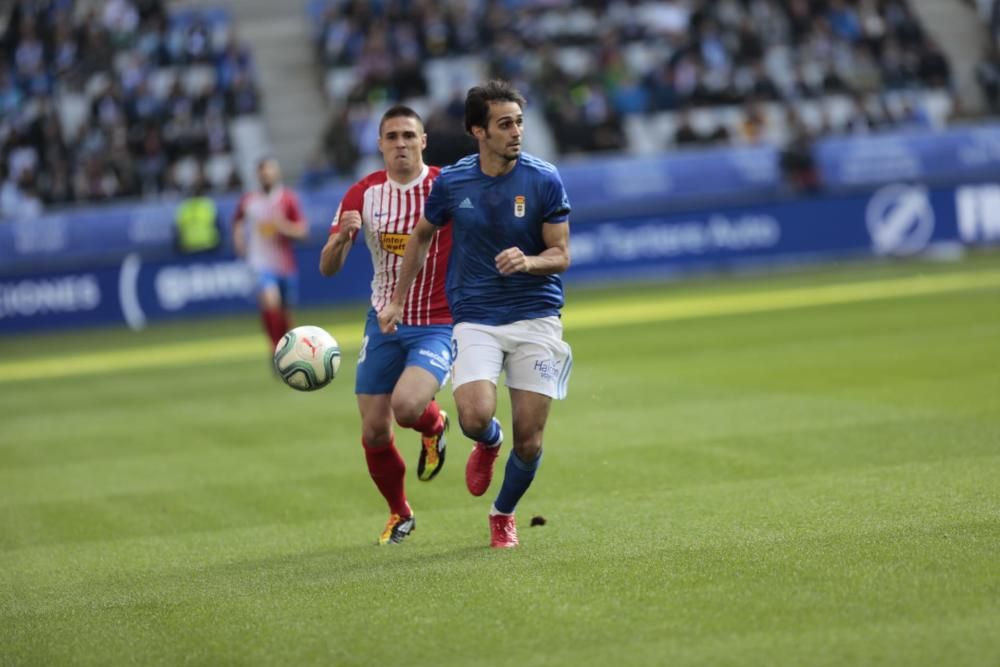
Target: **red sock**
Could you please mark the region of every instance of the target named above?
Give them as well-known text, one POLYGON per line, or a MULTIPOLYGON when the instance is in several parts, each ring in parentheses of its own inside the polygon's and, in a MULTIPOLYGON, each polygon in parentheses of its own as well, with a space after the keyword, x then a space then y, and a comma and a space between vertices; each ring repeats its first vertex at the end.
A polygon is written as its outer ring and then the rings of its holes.
POLYGON ((392 441, 386 447, 370 448, 362 441, 364 448, 369 473, 375 484, 387 502, 391 512, 404 517, 410 516, 412 512, 405 496, 404 481, 406 465, 392 441))
POLYGON ((276 346, 286 331, 284 315, 280 309, 268 309, 261 311, 261 319, 264 330, 271 340, 272 345, 276 346))
POLYGON ((439 405, 437 404, 436 400, 432 399, 425 410, 415 423, 411 424, 404 424, 400 422, 400 426, 412 429, 424 435, 428 436, 437 435, 443 428, 443 419, 441 418, 439 405))

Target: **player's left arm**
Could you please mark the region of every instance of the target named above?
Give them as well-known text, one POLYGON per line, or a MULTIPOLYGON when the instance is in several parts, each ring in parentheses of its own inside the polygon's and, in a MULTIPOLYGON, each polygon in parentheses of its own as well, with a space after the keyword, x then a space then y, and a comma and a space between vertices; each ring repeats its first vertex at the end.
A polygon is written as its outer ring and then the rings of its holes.
POLYGON ((393 295, 389 301, 378 314, 379 325, 383 333, 390 334, 395 332, 398 324, 402 321, 402 313, 406 297, 418 273, 424 266, 434 234, 439 230, 437 226, 428 221, 423 215, 412 230, 406 246, 393 295))
POLYGON ((570 264, 569 239, 569 214, 571 209, 568 197, 558 173, 553 172, 547 176, 540 189, 543 201, 542 232, 542 239, 545 249, 537 255, 527 255, 518 247, 506 248, 495 257, 496 268, 503 276, 519 272, 535 275, 548 275, 561 273, 567 270, 570 264))
POLYGON ((245 204, 246 200, 246 195, 242 195, 235 210, 231 226, 232 240, 235 254, 241 258, 245 258, 247 253, 246 226, 245 204))
POLYGON ((292 192, 287 192, 285 201, 282 207, 282 212, 271 220, 279 234, 294 240, 301 240, 307 238, 309 229, 301 210, 301 206, 297 197, 292 192))
POLYGON ((542 238, 546 248, 537 255, 526 255, 520 248, 516 247, 505 249, 495 257, 496 268, 503 275, 509 275, 514 273, 523 272, 535 275, 547 275, 561 273, 567 270, 570 264, 569 239, 569 224, 568 220, 557 223, 542 223, 542 238))

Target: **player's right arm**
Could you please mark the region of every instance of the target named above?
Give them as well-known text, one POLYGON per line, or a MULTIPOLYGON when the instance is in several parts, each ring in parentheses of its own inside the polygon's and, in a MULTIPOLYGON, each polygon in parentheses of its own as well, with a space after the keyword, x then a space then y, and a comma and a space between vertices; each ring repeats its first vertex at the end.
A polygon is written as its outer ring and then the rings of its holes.
POLYGON ((393 295, 389 303, 384 306, 378 316, 381 331, 388 334, 395 332, 398 323, 402 322, 402 314, 407 294, 417 275, 424 266, 433 237, 438 228, 422 216, 411 232, 404 254, 402 264, 393 295))
POLYGON ((321 274, 328 277, 337 274, 342 268, 362 223, 361 212, 354 210, 348 210, 339 215, 339 219, 335 224, 335 231, 332 231, 321 253, 319 268, 321 274))
POLYGON ((361 212, 364 206, 364 198, 365 188, 364 181, 360 181, 349 188, 339 206, 331 224, 329 237, 321 253, 319 268, 321 274, 328 277, 336 274, 342 269, 350 250, 363 222, 361 212))

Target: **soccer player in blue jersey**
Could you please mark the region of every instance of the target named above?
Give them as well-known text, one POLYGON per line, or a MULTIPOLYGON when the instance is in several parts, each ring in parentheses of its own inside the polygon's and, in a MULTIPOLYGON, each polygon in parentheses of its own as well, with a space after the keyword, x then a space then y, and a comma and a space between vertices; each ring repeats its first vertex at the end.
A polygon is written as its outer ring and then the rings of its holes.
POLYGON ((476 443, 466 466, 466 486, 475 497, 487 492, 503 437, 499 421, 495 418, 497 381, 504 371, 512 405, 513 448, 506 463, 503 483, 490 511, 491 546, 498 548, 518 546, 514 509, 532 482, 541 460, 543 436, 552 398, 564 398, 572 364, 571 349, 562 339, 561 310, 564 292, 558 275, 569 267, 569 201, 555 166, 522 152, 524 98, 505 81, 492 81, 469 90, 465 103, 465 129, 478 141, 479 151, 442 170, 426 202, 423 216, 411 233, 393 298, 379 313, 380 327, 389 334, 401 320, 403 301, 416 274, 423 265, 436 229, 451 223, 453 235, 446 290, 454 321, 452 380, 461 429, 476 443))

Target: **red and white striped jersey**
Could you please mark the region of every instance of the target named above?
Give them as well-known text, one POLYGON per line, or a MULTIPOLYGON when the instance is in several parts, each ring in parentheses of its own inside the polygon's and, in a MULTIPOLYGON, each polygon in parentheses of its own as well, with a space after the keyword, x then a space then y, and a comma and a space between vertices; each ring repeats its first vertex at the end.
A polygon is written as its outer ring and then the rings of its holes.
POLYGON ((277 234, 270 220, 278 215, 293 223, 302 225, 306 224, 298 199, 291 190, 279 186, 266 193, 261 191, 247 192, 239 200, 233 220, 245 219, 247 239, 247 262, 254 270, 271 272, 280 275, 290 275, 296 273, 296 262, 291 240, 283 235, 277 234))
MULTIPOLYGON (((344 196, 331 225, 330 234, 338 232, 341 212, 352 210, 360 211, 365 241, 371 253, 374 270, 371 303, 377 312, 389 302, 395 289, 407 242, 411 232, 423 214, 424 203, 439 172, 440 168, 425 166, 419 176, 409 183, 399 184, 389 178, 385 170, 373 172, 352 186, 344 196)), ((452 321, 445 294, 445 281, 452 238, 450 226, 437 230, 432 240, 425 265, 417 275, 406 299, 403 311, 403 323, 413 325, 448 324, 452 321)))

